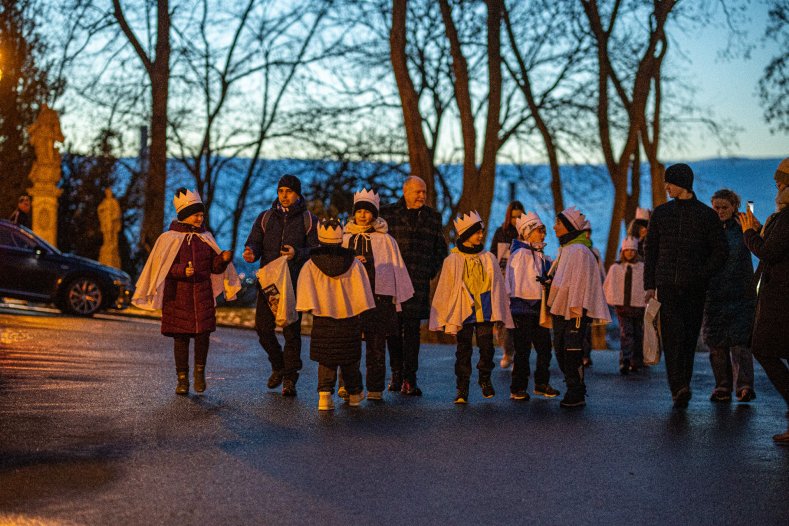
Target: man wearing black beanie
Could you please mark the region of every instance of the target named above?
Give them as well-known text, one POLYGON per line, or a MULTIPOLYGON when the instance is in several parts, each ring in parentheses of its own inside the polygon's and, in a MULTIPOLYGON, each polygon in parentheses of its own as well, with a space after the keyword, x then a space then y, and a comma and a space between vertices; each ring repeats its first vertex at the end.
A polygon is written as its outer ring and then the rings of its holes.
MULTIPOLYGON (((306 207, 301 191, 301 182, 295 175, 285 174, 280 179, 277 186, 277 196, 269 209, 260 213, 253 224, 242 257, 246 262, 251 263, 259 259, 261 268, 282 256, 287 257, 292 282, 295 288, 299 272, 309 257, 310 248, 318 245, 317 230, 318 220, 306 207)), ((301 357, 301 312, 296 322, 282 328, 285 341, 284 349, 280 344, 275 333, 275 318, 268 301, 268 295, 258 289, 255 326, 261 345, 268 355, 273 370, 266 384, 272 390, 282 384, 282 396, 296 396, 296 384, 302 364, 301 357)))
POLYGON ((728 246, 723 229, 716 213, 697 199, 693 190, 693 170, 686 164, 676 164, 667 168, 664 178, 666 192, 672 200, 655 208, 650 220, 645 243, 644 287, 647 301, 656 296, 661 303, 660 320, 667 375, 675 408, 686 408, 691 397, 690 385, 697 342, 702 322, 704 305, 709 279, 724 266, 728 252, 728 246))

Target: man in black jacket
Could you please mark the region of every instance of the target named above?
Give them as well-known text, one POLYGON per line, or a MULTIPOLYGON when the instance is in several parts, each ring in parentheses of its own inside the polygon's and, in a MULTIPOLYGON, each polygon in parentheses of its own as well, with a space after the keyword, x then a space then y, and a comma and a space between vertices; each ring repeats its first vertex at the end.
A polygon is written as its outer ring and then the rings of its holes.
POLYGON ((402 304, 402 311, 399 315, 399 333, 387 338, 392 376, 389 391, 399 391, 404 395, 420 396, 421 392, 416 383, 420 342, 420 320, 430 318, 430 282, 439 272, 447 253, 447 243, 443 233, 441 215, 426 205, 426 184, 420 177, 410 176, 404 181, 403 196, 398 202, 381 208, 380 215, 388 222, 388 232, 397 242, 414 288, 414 296, 402 304))
POLYGON ((29 229, 32 229, 31 213, 31 196, 25 192, 18 199, 18 206, 8 219, 15 224, 23 226, 29 229))
MULTIPOLYGON (((259 259, 261 268, 281 256, 287 256, 291 278, 295 288, 299 271, 309 257, 310 248, 318 245, 317 232, 317 218, 308 211, 301 193, 301 183, 297 177, 287 174, 279 180, 276 199, 269 210, 262 212, 256 219, 246 242, 242 258, 249 264, 259 259)), ((284 353, 275 333, 275 318, 265 293, 259 289, 256 307, 256 328, 261 345, 268 355, 272 368, 272 373, 266 385, 272 390, 282 384, 282 395, 293 396, 297 393, 295 386, 302 365, 301 356, 301 313, 296 322, 282 328, 285 341, 284 353)))
POLYGON ((674 164, 667 169, 664 176, 666 192, 672 200, 656 208, 651 217, 645 243, 644 287, 647 301, 656 295, 661 304, 660 318, 667 375, 675 408, 687 407, 691 394, 690 386, 696 346, 702 322, 705 298, 709 279, 725 264, 728 248, 723 229, 716 213, 697 199, 693 190, 693 172, 687 164, 674 164))

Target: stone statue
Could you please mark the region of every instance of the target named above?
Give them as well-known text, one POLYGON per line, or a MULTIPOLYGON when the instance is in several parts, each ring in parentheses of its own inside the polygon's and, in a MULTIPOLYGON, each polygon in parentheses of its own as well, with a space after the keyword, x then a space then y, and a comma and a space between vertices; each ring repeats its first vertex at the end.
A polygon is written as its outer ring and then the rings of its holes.
POLYGON ((118 248, 118 238, 121 228, 121 209, 117 199, 115 199, 111 188, 105 188, 105 198, 99 205, 97 210, 103 239, 103 243, 100 250, 99 262, 103 264, 117 268, 120 268, 120 260, 118 248))
POLYGON ((36 158, 28 178, 33 182, 33 187, 28 190, 35 200, 36 206, 33 210, 33 217, 32 226, 34 231, 51 244, 56 245, 57 235, 58 198, 62 191, 56 187, 61 177, 61 157, 55 146, 55 142, 64 142, 64 137, 61 130, 58 114, 44 103, 35 122, 28 127, 29 140, 34 149, 36 158))

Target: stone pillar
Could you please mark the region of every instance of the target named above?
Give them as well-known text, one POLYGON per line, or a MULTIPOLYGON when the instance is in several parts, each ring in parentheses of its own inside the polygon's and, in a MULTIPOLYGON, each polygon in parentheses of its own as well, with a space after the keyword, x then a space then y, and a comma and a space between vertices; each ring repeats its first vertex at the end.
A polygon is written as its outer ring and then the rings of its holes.
POLYGON ((34 148, 36 159, 33 164, 29 177, 34 186, 28 190, 33 198, 32 230, 53 245, 57 245, 57 233, 58 199, 62 191, 56 187, 61 177, 61 158, 58 150, 54 148, 55 142, 63 142, 64 138, 61 131, 58 116, 56 112, 44 104, 36 120, 28 129, 31 144, 34 148))

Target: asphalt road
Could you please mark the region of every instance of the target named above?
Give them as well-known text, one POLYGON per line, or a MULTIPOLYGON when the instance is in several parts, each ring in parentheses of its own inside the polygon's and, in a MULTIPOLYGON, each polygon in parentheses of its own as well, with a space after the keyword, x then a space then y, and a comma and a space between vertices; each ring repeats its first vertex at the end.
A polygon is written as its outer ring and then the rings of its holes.
MULTIPOLYGON (((588 378, 588 406, 581 410, 562 410, 558 399, 517 402, 508 399, 509 371, 494 370, 495 398, 486 400, 473 388, 469 406, 454 406, 453 346, 423 346, 419 380, 425 395, 417 399, 388 394, 384 403, 363 402, 360 409, 339 405, 332 415, 317 413, 316 365, 308 360, 305 338, 305 365, 295 400, 264 388, 270 369, 253 331, 221 329, 212 336, 206 394, 177 397, 170 339, 160 336, 158 322, 103 316, 87 321, 50 313, 14 314, 0 312, 0 524, 373 524, 760 524, 789 525, 789 449, 772 444, 771 435, 786 428, 785 406, 757 366, 757 400, 750 404, 713 405, 708 399, 713 383, 706 355, 697 355, 693 398, 687 411, 672 411, 662 366, 629 377, 619 377, 615 352, 596 352, 588 378)), ((552 383, 563 390, 554 361, 552 383)))

